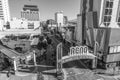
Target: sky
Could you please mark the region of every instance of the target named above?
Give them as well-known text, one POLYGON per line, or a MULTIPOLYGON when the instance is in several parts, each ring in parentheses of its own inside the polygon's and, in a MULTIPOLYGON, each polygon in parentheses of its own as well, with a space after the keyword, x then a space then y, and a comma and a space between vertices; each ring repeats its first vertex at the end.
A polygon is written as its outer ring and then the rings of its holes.
POLYGON ((9 0, 10 12, 11 18, 14 17, 20 18, 20 12, 25 4, 35 5, 39 5, 38 6, 40 13, 40 19, 43 21, 49 19, 54 19, 54 16, 55 12, 62 11, 63 11, 64 16, 67 16, 68 18, 68 20, 76 19, 77 17, 78 12, 79 14, 80 4, 80 0, 9 0))

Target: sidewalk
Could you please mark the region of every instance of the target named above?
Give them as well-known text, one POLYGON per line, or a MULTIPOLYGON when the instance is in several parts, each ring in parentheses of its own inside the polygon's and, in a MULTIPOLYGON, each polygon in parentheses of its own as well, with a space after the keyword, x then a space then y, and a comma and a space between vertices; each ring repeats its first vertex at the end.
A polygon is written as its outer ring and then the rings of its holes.
POLYGON ((1 74, 0 72, 0 80, 8 80, 9 79, 6 74, 1 74))
POLYGON ((62 68, 64 75, 64 80, 67 80, 67 73, 64 68, 63 70, 62 68))

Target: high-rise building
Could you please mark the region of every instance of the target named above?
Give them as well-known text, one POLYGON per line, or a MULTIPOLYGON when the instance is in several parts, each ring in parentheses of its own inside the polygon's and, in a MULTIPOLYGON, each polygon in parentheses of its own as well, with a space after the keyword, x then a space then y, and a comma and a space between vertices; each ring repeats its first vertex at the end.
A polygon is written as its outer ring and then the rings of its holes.
POLYGON ((80 21, 78 25, 79 28, 77 29, 82 29, 81 33, 82 33, 83 36, 82 37, 85 42, 85 44, 89 46, 90 48, 95 50, 96 49, 95 56, 96 54, 98 58, 102 63, 101 62, 102 67, 104 67, 108 69, 108 72, 111 68, 111 71, 114 67, 117 71, 120 69, 120 57, 119 59, 120 53, 120 20, 120 0, 81 0, 80 15, 82 16, 79 16, 80 21), (95 46, 96 44, 96 47, 95 46))
POLYGON ((120 0, 81 0, 81 7, 82 5, 80 12, 81 10, 80 14, 82 11, 82 13, 86 12, 95 11, 97 12, 98 23, 98 27, 103 27, 116 28, 120 28, 120 0))
POLYGON ((8 0, 0 0, 0 19, 2 19, 5 23, 10 22, 10 14, 9 7, 8 0))
POLYGON ((61 10, 60 12, 56 12, 55 14, 55 18, 56 24, 59 26, 57 27, 63 26, 63 12, 61 10))
POLYGON ((30 21, 39 21, 40 19, 40 15, 39 11, 38 6, 34 5, 24 5, 23 10, 21 12, 21 18, 24 18, 30 21))

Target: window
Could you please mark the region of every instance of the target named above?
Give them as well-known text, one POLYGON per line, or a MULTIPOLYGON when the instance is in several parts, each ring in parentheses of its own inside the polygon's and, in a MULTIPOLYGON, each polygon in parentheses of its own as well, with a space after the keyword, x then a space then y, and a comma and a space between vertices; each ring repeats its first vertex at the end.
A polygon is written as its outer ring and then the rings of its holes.
POLYGON ((112 12, 113 4, 113 0, 107 0, 105 4, 104 14, 103 19, 104 22, 103 22, 105 26, 109 26, 111 19, 112 12))
POLYGON ((120 28, 120 0, 119 2, 117 15, 117 20, 116 21, 120 28))

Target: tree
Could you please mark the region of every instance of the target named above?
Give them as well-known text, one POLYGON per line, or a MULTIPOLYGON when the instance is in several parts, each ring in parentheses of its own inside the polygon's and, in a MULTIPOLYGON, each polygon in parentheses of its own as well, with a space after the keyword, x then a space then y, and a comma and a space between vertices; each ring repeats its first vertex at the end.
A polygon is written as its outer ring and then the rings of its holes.
POLYGON ((5 27, 7 28, 5 29, 10 29, 10 24, 7 20, 5 27))
POLYGON ((45 38, 47 39, 47 43, 50 45, 52 42, 52 41, 49 37, 45 38))

